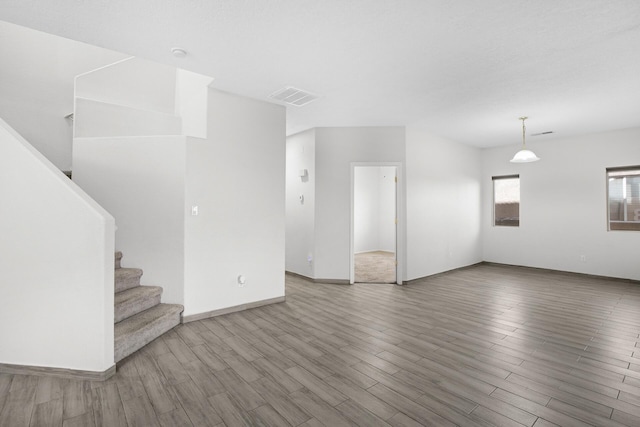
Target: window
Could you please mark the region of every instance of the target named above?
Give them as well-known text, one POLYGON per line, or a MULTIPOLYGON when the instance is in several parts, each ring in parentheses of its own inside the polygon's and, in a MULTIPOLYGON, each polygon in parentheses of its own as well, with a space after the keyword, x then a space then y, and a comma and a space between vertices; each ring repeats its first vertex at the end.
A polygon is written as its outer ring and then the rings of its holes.
POLYGON ((511 175, 509 176, 503 176, 493 177, 494 211, 494 226, 508 226, 519 227, 520 184, 519 175, 511 175))
POLYGON ((640 166, 633 167, 613 168, 607 168, 608 188, 608 212, 609 230, 633 230, 640 231, 640 166))

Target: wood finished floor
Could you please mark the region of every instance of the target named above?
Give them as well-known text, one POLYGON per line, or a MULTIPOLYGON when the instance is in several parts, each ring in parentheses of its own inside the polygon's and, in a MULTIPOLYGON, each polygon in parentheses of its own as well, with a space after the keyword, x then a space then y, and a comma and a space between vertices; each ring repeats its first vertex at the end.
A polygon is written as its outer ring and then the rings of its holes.
POLYGON ((307 426, 416 426, 420 425, 577 426, 640 426, 640 284, 506 266, 481 265, 406 285, 322 285, 287 276, 287 302, 182 325, 118 364, 117 374, 105 383, 16 375, 0 375, 0 426, 233 426, 240 425, 307 426))

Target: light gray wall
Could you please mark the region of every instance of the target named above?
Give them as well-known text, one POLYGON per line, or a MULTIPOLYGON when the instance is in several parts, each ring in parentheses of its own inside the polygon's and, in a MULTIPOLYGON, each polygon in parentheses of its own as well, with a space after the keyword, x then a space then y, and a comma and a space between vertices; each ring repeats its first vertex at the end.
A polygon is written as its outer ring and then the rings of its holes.
POLYGON ((284 296, 285 182, 285 112, 284 107, 208 89, 207 139, 182 136, 123 137, 113 138, 77 138, 74 154, 78 183, 115 217, 118 228, 116 235, 117 248, 123 251, 123 265, 143 268, 143 283, 164 287, 163 302, 184 303, 187 316, 284 296), (239 288, 236 277, 241 274, 246 277, 246 285, 239 288), (199 215, 191 216, 191 206, 198 206, 199 215))
POLYGON ((187 144, 185 213, 194 205, 199 205, 199 216, 187 216, 185 223, 185 315, 191 315, 284 296, 285 242, 285 109, 281 106, 213 90, 209 90, 207 140, 189 138, 187 144), (239 287, 237 281, 239 274, 246 277, 245 287, 239 287))
POLYGON ((355 167, 354 175, 354 252, 358 253, 379 250, 379 234, 380 214, 379 210, 380 202, 379 173, 379 167, 355 167))
POLYGON ((543 141, 529 141, 528 145, 542 160, 528 164, 513 164, 508 161, 519 148, 518 145, 482 150, 482 173, 483 195, 482 204, 483 260, 494 262, 640 280, 640 265, 638 254, 640 233, 631 231, 607 231, 606 167, 640 165, 640 128, 543 141), (521 184, 520 227, 492 227, 492 197, 491 176, 519 173, 521 184), (581 261, 581 255, 586 256, 586 261, 581 261))
POLYGON ((404 165, 405 155, 405 127, 353 127, 351 128, 316 128, 316 210, 315 231, 316 235, 315 252, 315 278, 328 279, 349 280, 350 274, 351 181, 351 162, 397 162, 404 165))
POLYGON ((309 277, 314 277, 314 262, 313 258, 315 242, 315 193, 316 179, 315 156, 315 130, 311 129, 288 137, 286 141, 286 209, 286 271, 297 273, 309 277), (307 169, 307 177, 300 177, 300 169, 307 169), (303 203, 300 200, 300 196, 304 197, 303 203))
POLYGON ((359 166, 354 169, 354 253, 373 251, 384 251, 395 252, 396 235, 395 228, 396 203, 395 192, 395 167, 381 166, 359 166))
POLYGON ((419 127, 409 126, 407 130, 407 191, 407 280, 418 278, 465 266, 482 261, 480 216, 481 190, 480 150, 433 135, 419 127))
POLYGON ((396 217, 396 188, 395 177, 397 172, 395 167, 381 166, 379 169, 379 174, 378 178, 379 186, 379 249, 383 251, 396 252, 396 225, 395 221, 396 217))
POLYGON ((74 146, 74 181, 114 216, 116 223, 116 249, 123 252, 122 267, 134 267, 143 269, 142 284, 163 287, 163 302, 183 304, 184 300, 184 263, 185 213, 183 209, 185 185, 185 136, 154 136, 147 137, 91 138, 76 138, 74 146))

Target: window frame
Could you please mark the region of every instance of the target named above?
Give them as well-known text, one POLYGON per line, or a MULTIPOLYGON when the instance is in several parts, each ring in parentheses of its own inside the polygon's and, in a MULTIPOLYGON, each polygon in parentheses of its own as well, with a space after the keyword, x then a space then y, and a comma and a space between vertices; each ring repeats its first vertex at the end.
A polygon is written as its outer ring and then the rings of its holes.
MULTIPOLYGON (((638 229, 611 229, 611 210, 610 187, 610 173, 614 172, 640 171, 640 165, 630 165, 632 166, 612 167, 607 167, 605 170, 606 203, 606 224, 608 232, 616 232, 620 231, 624 232, 633 231, 640 232, 640 225, 638 229)), ((638 176, 637 174, 629 176, 638 176)), ((637 223, 636 221, 631 223, 637 223)))
POLYGON ((520 174, 511 174, 507 175, 502 175, 492 176, 492 227, 497 227, 520 228, 520 208, 521 204, 520 189, 520 174), (508 179, 518 179, 518 189, 519 193, 518 204, 518 223, 513 225, 505 224, 496 224, 496 199, 495 182, 501 180, 505 180, 508 179))

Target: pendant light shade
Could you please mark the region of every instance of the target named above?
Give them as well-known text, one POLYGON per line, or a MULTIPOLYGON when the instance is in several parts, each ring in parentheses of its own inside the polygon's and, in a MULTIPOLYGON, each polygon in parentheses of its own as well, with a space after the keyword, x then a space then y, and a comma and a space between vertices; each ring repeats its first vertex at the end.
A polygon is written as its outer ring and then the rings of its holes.
POLYGON ((541 159, 535 155, 536 154, 526 148, 525 139, 525 121, 528 117, 521 117, 518 119, 522 120, 522 149, 516 153, 510 162, 515 163, 522 163, 535 162, 541 159))
POLYGON ((518 151, 510 161, 514 163, 523 163, 532 162, 540 160, 540 158, 536 156, 533 152, 529 150, 524 149, 519 151, 518 151))

